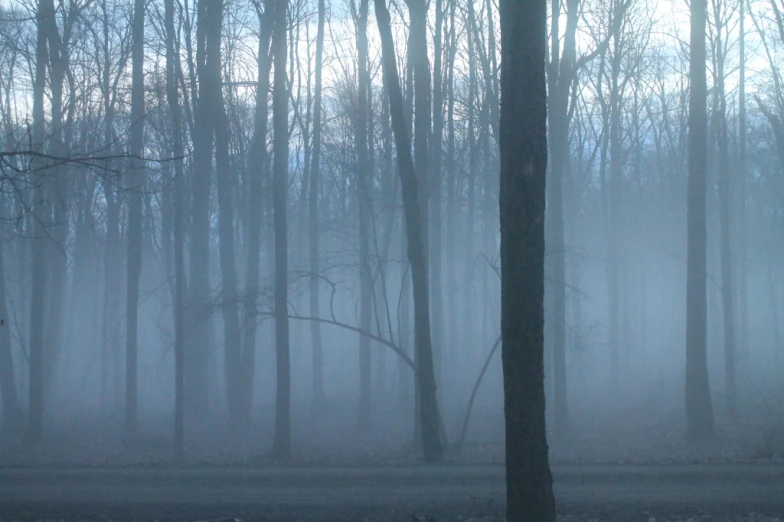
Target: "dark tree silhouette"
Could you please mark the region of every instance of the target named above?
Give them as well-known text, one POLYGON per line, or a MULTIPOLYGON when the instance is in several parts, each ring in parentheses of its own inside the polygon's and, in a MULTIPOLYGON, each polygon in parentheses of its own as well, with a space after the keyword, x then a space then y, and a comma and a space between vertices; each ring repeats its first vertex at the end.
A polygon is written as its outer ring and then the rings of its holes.
POLYGON ((544 317, 545 193, 547 162, 546 114, 547 110, 545 78, 546 0, 523 1, 501 0, 499 5, 501 26, 501 100, 499 133, 501 166, 500 179, 501 269, 501 329, 506 432, 507 521, 555 522, 555 508, 545 427, 544 362, 544 317))

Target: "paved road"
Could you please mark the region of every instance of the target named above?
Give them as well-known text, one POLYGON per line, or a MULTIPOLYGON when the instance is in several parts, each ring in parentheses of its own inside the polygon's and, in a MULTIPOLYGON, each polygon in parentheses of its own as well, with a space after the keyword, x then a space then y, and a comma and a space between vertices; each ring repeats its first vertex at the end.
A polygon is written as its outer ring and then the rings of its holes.
MULTIPOLYGON (((440 519, 460 515, 489 514, 503 511, 504 483, 502 467, 470 467, 442 466, 434 467, 355 469, 76 469, 0 469, 0 520, 12 519, 70 518, 157 519, 193 520, 215 517, 236 517, 245 519, 306 520, 387 519, 402 520, 413 513, 440 515, 440 519)), ((676 512, 756 512, 784 516, 784 465, 753 465, 698 465, 664 466, 655 465, 555 466, 553 470, 559 509, 567 512, 610 513, 662 514, 676 512)))

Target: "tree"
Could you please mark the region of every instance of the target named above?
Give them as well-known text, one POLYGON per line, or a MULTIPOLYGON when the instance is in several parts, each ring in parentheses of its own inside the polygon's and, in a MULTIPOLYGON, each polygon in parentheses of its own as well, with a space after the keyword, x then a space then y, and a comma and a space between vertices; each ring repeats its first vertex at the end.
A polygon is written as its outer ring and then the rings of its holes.
POLYGON ((501 26, 501 98, 499 134, 501 161, 499 202, 501 230, 501 324, 506 439, 507 517, 508 521, 554 522, 556 518, 545 426, 544 361, 544 317, 545 193, 547 162, 547 107, 544 58, 546 49, 546 0, 524 2, 501 0, 499 6, 501 26))
POLYGON ((198 92, 194 98, 195 107, 192 134, 193 150, 191 188, 190 250, 189 303, 187 318, 189 335, 184 360, 187 407, 186 414, 194 419, 202 418, 207 411, 209 371, 209 356, 210 322, 208 314, 210 303, 210 195, 213 142, 212 112, 210 106, 213 101, 209 94, 210 83, 207 68, 207 55, 206 42, 208 29, 214 22, 210 20, 215 14, 211 1, 198 1, 198 14, 196 62, 196 73, 201 81, 197 82, 195 77, 191 77, 194 87, 198 84, 198 92))
POLYGON ((185 219, 185 194, 183 158, 182 118, 176 74, 179 68, 179 55, 175 47, 174 0, 166 0, 165 5, 166 74, 166 96, 172 119, 173 153, 175 173, 174 188, 174 260, 175 268, 174 322, 175 336, 174 346, 175 354, 175 410, 174 433, 175 460, 181 462, 184 458, 184 374, 183 369, 185 336, 184 327, 184 307, 186 283, 185 278, 184 251, 185 219))
POLYGON ((126 345, 126 371, 125 422, 124 435, 127 441, 133 441, 137 434, 137 394, 138 325, 139 291, 142 257, 142 193, 144 182, 143 142, 144 136, 144 75, 143 71, 144 53, 144 18, 145 4, 144 0, 135 0, 133 22, 131 120, 130 140, 131 166, 128 177, 128 230, 127 293, 126 308, 127 322, 126 345))
POLYGON ((390 110, 395 140, 405 217, 408 260, 411 268, 414 308, 414 325, 416 370, 420 401, 420 418, 424 459, 432 463, 443 460, 443 446, 439 426, 439 417, 430 330, 427 266, 419 184, 411 151, 411 142, 404 115, 404 106, 397 66, 389 12, 384 0, 374 0, 375 9, 382 49, 382 65, 384 81, 389 95, 390 110))
POLYGON ((5 274, 3 254, 4 249, 0 246, 0 394, 2 398, 2 404, 4 415, 3 429, 11 433, 15 432, 23 426, 23 416, 17 393, 11 344, 10 324, 7 323, 8 319, 7 303, 6 299, 7 291, 5 283, 5 274))
MULTIPOLYGON (((352 3, 356 18, 358 61, 358 72, 357 111, 354 121, 357 158, 357 198, 359 210, 359 236, 360 328, 365 331, 370 331, 372 327, 372 277, 370 261, 371 178, 368 137, 368 104, 367 91, 369 86, 367 27, 369 0, 360 0, 358 13, 352 3)), ((359 335, 359 373, 360 377, 358 422, 361 429, 368 427, 371 421, 372 398, 371 393, 371 372, 370 339, 364 335, 359 335)))
MULTIPOLYGON (((319 228, 318 205, 320 167, 322 140, 322 80, 323 58, 325 15, 325 0, 318 0, 318 19, 316 47, 315 84, 313 115, 313 140, 312 159, 308 200, 310 250, 309 255, 311 277, 310 282, 310 314, 314 317, 319 317, 319 266, 319 228)), ((313 389, 313 404, 315 410, 324 405, 325 399, 323 376, 323 361, 321 331, 320 324, 314 320, 311 324, 311 333, 313 349, 312 371, 313 389)))
POLYGON ((686 338, 686 369, 685 402, 687 420, 686 437, 699 442, 713 438, 714 423, 707 364, 707 237, 706 222, 707 178, 707 92, 706 69, 706 30, 707 0, 691 0, 690 38, 689 144, 688 170, 687 229, 687 277, 686 300, 687 311, 686 338))
POLYGON ((288 104, 289 91, 286 84, 287 14, 287 0, 277 0, 274 12, 273 46, 274 66, 273 101, 273 199, 275 254, 275 313, 276 369, 277 381, 276 390, 275 431, 273 454, 283 460, 289 459, 291 452, 291 421, 290 417, 291 397, 290 358, 288 308, 288 236, 286 211, 288 183, 288 104))
MULTIPOLYGON (((35 186, 37 219, 33 220, 35 225, 32 249, 32 267, 31 274, 32 282, 30 306, 29 369, 28 411, 25 438, 26 444, 35 445, 41 441, 43 428, 44 396, 44 320, 48 273, 45 244, 46 239, 44 227, 44 221, 46 213, 46 185, 40 183, 35 186)), ((45 139, 44 100, 48 55, 46 42, 45 21, 46 17, 54 17, 54 11, 51 7, 51 1, 39 0, 36 16, 37 25, 36 36, 36 50, 33 101, 33 149, 43 151, 45 139)))
POLYGON ((729 145, 726 92, 725 84, 726 78, 726 69, 727 42, 729 35, 728 18, 731 12, 723 0, 713 0, 713 27, 715 31, 712 35, 714 78, 713 112, 714 130, 718 152, 718 180, 720 231, 721 269, 721 291, 723 318, 724 348, 724 358, 725 366, 724 379, 727 407, 732 410, 735 406, 736 392, 736 340, 733 296, 732 253, 730 232, 731 228, 731 210, 729 145))
POLYGON ((267 157, 268 105, 270 61, 269 52, 273 18, 272 0, 265 0, 263 12, 257 7, 260 25, 257 62, 258 70, 258 81, 256 95, 256 108, 253 135, 247 168, 249 177, 250 193, 248 204, 247 249, 248 256, 245 295, 245 307, 243 349, 240 372, 236 377, 240 379, 240 417, 244 423, 250 420, 254 376, 257 321, 257 296, 259 288, 260 249, 262 232, 262 217, 264 208, 263 187, 267 157))

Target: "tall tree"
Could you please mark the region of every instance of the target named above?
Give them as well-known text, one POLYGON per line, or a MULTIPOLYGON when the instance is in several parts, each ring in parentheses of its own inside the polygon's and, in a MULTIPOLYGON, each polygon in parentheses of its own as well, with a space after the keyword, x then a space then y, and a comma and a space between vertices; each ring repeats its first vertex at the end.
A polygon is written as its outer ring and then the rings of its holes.
POLYGON ((185 192, 183 161, 182 113, 180 105, 176 73, 179 68, 179 54, 175 44, 174 0, 165 0, 166 76, 166 96, 172 119, 174 174, 174 269, 175 273, 174 318, 175 338, 174 342, 175 358, 175 410, 174 433, 175 460, 179 462, 184 459, 184 377, 183 368, 185 335, 184 328, 184 307, 186 286, 184 256, 185 216, 185 192))
POLYGON ((194 92, 195 113, 192 134, 193 148, 191 190, 191 208, 189 246, 189 304, 187 312, 188 330, 185 364, 185 379, 188 421, 202 418, 207 410, 209 383, 210 291, 210 196, 213 142, 213 125, 210 106, 212 101, 208 93, 210 81, 202 84, 201 80, 208 78, 207 63, 206 35, 214 10, 210 8, 211 1, 199 0, 197 8, 198 23, 197 28, 196 71, 199 81, 192 75, 193 88, 198 84, 198 92, 194 92))
POLYGON ((443 65, 443 33, 444 17, 443 0, 435 0, 434 64, 433 69, 432 136, 430 143, 431 166, 429 187, 430 245, 430 272, 432 300, 432 327, 436 381, 438 385, 442 385, 441 379, 443 355, 445 350, 443 289, 442 284, 442 199, 443 129, 444 125, 443 108, 444 98, 443 65))
POLYGON ((686 340, 686 367, 685 404, 687 420, 686 436, 693 440, 701 441, 713 438, 714 424, 707 363, 707 229, 706 222, 707 178, 707 92, 706 69, 706 32, 707 0, 692 0, 690 8, 689 127, 687 238, 687 277, 686 300, 687 309, 686 340))
POLYGON ((131 117, 130 141, 131 167, 128 177, 128 212, 127 289, 126 312, 127 321, 126 344, 126 384, 124 437, 128 440, 133 440, 137 434, 137 416, 138 325, 139 291, 142 257, 142 193, 144 182, 143 140, 144 136, 144 74, 143 70, 144 54, 144 30, 145 0, 135 0, 133 20, 131 117))
POLYGON ((384 0, 374 0, 375 9, 382 49, 382 65, 384 82, 388 91, 393 131, 395 139, 405 216, 408 261, 411 269, 414 303, 414 320, 415 354, 420 401, 420 416, 423 454, 426 461, 434 462, 443 460, 443 445, 439 428, 439 417, 431 340, 426 250, 422 216, 419 181, 411 152, 411 142, 404 114, 404 105, 397 65, 389 11, 384 0))
POLYGON ((728 7, 723 0, 712 0, 714 32, 713 53, 715 81, 714 92, 714 129, 718 151, 718 180, 720 231, 721 271, 721 292, 723 316, 724 350, 724 383, 727 402, 726 406, 730 409, 734 409, 736 394, 736 342, 733 294, 731 231, 731 209, 730 174, 726 91, 725 86, 726 76, 726 41, 728 37, 728 7))
MULTIPOLYGON (((47 291, 48 272, 45 243, 46 239, 45 220, 48 212, 46 198, 48 190, 46 180, 39 179, 35 187, 36 200, 32 252, 30 319, 29 348, 28 411, 25 443, 35 445, 41 441, 43 428, 44 396, 44 345, 45 303, 47 291)), ((37 8, 36 52, 33 97, 33 149, 43 152, 45 139, 44 101, 48 55, 46 40, 46 18, 55 16, 51 2, 47 0, 39 0, 37 8)))
POLYGON ((260 25, 257 62, 258 72, 258 80, 256 94, 256 110, 254 122, 254 131, 247 168, 249 177, 250 193, 248 202, 247 251, 248 259, 245 292, 245 306, 243 346, 240 371, 240 417, 245 424, 250 419, 253 390, 253 378, 255 370, 255 359, 257 320, 257 297, 259 286, 260 253, 262 229, 262 217, 264 209, 263 188, 267 158, 268 105, 270 60, 269 52, 273 19, 272 0, 265 0, 263 12, 257 7, 260 25))
POLYGON ((288 185, 288 102, 289 93, 286 83, 287 15, 288 0, 277 0, 274 12, 273 48, 274 64, 273 103, 273 200, 275 249, 275 324, 276 346, 276 372, 277 378, 276 393, 275 433, 273 451, 276 457, 287 461, 291 453, 291 421, 290 417, 291 399, 290 352, 289 341, 288 300, 288 231, 286 210, 288 185))
POLYGON ((501 167, 500 176, 501 272, 501 324, 506 439, 507 521, 554 522, 556 518, 545 426, 544 364, 544 319, 545 193, 547 162, 547 106, 544 57, 546 50, 546 0, 527 1, 501 0, 499 4, 501 28, 501 97, 499 134, 501 167))
MULTIPOLYGON (((360 309, 360 328, 365 332, 372 331, 372 276, 370 262, 371 179, 368 136, 368 103, 367 92, 370 82, 368 66, 368 49, 367 28, 369 0, 360 0, 358 12, 352 3, 356 15, 358 62, 357 74, 358 78, 357 111, 354 121, 357 159, 357 198, 359 210, 359 251, 360 309)), ((359 414, 358 419, 360 428, 367 428, 371 421, 372 400, 371 393, 371 372, 370 339, 367 335, 359 334, 359 414)))
MULTIPOLYGON (((320 269, 319 256, 319 229, 318 204, 322 139, 322 78, 325 23, 325 0, 318 0, 318 12, 315 66, 315 86, 313 116, 313 144, 309 191, 309 229, 310 249, 309 256, 311 277, 310 278, 310 313, 312 317, 319 317, 320 313, 319 298, 319 273, 320 269)), ((311 334, 313 347, 312 366, 313 403, 315 411, 324 404, 325 398, 323 376, 323 360, 321 330, 319 321, 311 321, 311 334)))

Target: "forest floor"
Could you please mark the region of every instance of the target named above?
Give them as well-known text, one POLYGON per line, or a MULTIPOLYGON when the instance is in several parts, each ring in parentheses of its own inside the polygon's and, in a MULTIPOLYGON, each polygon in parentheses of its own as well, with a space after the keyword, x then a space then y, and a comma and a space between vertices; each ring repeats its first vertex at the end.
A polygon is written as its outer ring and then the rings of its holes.
MULTIPOLYGON (((200 520, 229 517, 242 520, 371 521, 419 521, 498 520, 504 509, 504 472, 501 466, 443 466, 356 468, 163 468, 109 469, 37 468, 0 470, 0 520, 179 520, 200 520)), ((564 522, 610 521, 614 522, 711 521, 771 522, 784 516, 784 464, 757 464, 619 465, 552 465, 560 519, 564 522)))
MULTIPOLYGON (((409 438, 410 428, 393 419, 370 434, 357 435, 344 427, 356 424, 350 417, 331 416, 328 424, 308 426, 303 420, 294 434, 295 455, 287 467, 263 456, 271 445, 271 430, 258 425, 243 435, 227 429, 223 420, 188 433, 187 465, 171 466, 172 448, 166 433, 171 424, 168 418, 149 418, 139 427, 144 436, 132 444, 121 444, 120 419, 92 423, 87 416, 70 423, 50 424, 43 443, 33 450, 16 441, 0 440, 0 522, 19 521, 112 520, 116 522, 152 520, 194 521, 216 519, 300 521, 498 522, 505 511, 503 457, 503 420, 479 415, 472 425, 477 426, 460 456, 450 452, 442 465, 425 466, 403 442, 409 438)), ((784 522, 784 423, 779 417, 763 414, 742 419, 718 415, 716 441, 698 446, 683 440, 683 419, 676 413, 638 409, 634 416, 616 408, 613 422, 598 413, 575 419, 573 432, 548 438, 560 522, 784 522)))

